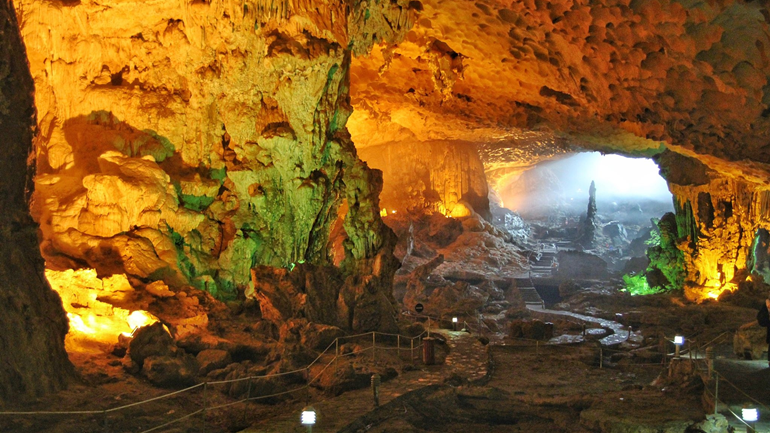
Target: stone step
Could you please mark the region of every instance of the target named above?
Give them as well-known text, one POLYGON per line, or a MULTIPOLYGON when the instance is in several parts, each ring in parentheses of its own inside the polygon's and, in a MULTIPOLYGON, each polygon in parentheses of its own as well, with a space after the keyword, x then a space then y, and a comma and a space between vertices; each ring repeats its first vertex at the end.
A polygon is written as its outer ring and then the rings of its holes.
POLYGON ((534 287, 523 287, 519 288, 522 298, 527 305, 539 305, 543 303, 543 301, 539 294, 534 287))

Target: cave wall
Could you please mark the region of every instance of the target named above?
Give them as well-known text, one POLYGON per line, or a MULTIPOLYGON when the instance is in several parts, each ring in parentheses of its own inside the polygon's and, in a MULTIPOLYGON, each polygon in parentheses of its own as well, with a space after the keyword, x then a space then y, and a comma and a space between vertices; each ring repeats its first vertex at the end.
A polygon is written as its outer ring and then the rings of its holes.
MULTIPOLYGON (((768 218, 760 204, 770 178, 770 60, 770 12, 766 3, 745 1, 697 2, 674 0, 635 1, 615 0, 505 2, 496 0, 465 2, 457 0, 425 0, 413 27, 401 42, 375 48, 371 55, 353 60, 351 97, 355 109, 348 126, 359 149, 394 142, 428 143, 437 140, 462 140, 492 150, 483 157, 491 183, 497 187, 564 141, 573 148, 642 156, 673 152, 710 170, 707 179, 697 185, 669 179, 679 205, 678 217, 691 239, 681 245, 686 256, 688 286, 725 284, 744 274, 746 253, 755 229, 768 218)), ((687 172, 690 163, 669 170, 687 172)))
POLYGON ((722 177, 716 177, 707 184, 695 186, 670 185, 674 195, 678 230, 680 237, 679 249, 684 252, 686 277, 685 293, 689 299, 703 299, 707 297, 716 297, 725 288, 733 290, 749 275, 748 262, 758 228, 767 228, 770 217, 770 191, 757 189, 755 185, 722 177))
POLYGON ((677 247, 684 255, 684 267, 685 275, 684 292, 688 299, 697 300, 716 298, 725 290, 735 290, 738 284, 747 278, 751 270, 751 251, 758 229, 770 227, 770 193, 765 186, 739 178, 728 177, 711 169, 697 160, 671 152, 665 152, 655 157, 661 168, 661 173, 667 180, 674 199, 676 217, 677 247))
POLYGON ((253 266, 293 267, 297 262, 341 266, 346 274, 372 274, 379 282, 370 291, 385 291, 393 271, 387 259, 392 241, 379 216, 377 175, 358 158, 345 126, 351 110, 348 95, 351 55, 365 53, 376 40, 396 40, 411 24, 408 3, 265 1, 232 2, 228 0, 147 2, 118 0, 63 2, 21 0, 17 7, 35 86, 39 136, 34 146, 38 161, 33 214, 42 227, 42 251, 48 266, 58 269, 93 267, 101 274, 122 273, 145 282, 162 279, 174 286, 190 284, 226 299, 249 287, 253 266))
POLYGON ((359 149, 358 153, 370 166, 383 172, 383 190, 380 196, 380 206, 388 212, 421 212, 428 211, 441 213, 445 215, 459 217, 468 215, 471 209, 485 217, 489 217, 488 187, 483 165, 476 148, 472 144, 453 142, 439 142, 421 143, 403 142, 359 149))
POLYGON ((0 233, 0 401, 30 398, 63 388, 73 372, 64 348, 64 337, 68 329, 67 319, 58 295, 51 290, 43 275, 43 262, 38 249, 37 226, 29 215, 28 195, 32 186, 32 169, 28 170, 35 122, 35 113, 33 97, 34 89, 12 2, 4 0, 0 2, 0 146, 3 152, 0 167, 3 175, 0 179, 0 233))

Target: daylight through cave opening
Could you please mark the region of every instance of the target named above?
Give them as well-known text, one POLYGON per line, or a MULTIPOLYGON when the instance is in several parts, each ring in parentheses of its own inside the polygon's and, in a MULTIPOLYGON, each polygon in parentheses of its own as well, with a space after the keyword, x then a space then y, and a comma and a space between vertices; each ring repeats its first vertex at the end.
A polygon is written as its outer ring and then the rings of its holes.
POLYGON ((660 176, 658 166, 650 158, 634 158, 611 154, 605 155, 595 152, 583 152, 544 162, 500 182, 496 193, 500 200, 500 205, 518 213, 528 219, 538 220, 546 217, 555 218, 560 215, 569 218, 585 214, 591 182, 595 182, 597 208, 604 218, 637 225, 649 222, 649 218, 660 218, 664 213, 673 211, 672 197, 665 180, 660 176))

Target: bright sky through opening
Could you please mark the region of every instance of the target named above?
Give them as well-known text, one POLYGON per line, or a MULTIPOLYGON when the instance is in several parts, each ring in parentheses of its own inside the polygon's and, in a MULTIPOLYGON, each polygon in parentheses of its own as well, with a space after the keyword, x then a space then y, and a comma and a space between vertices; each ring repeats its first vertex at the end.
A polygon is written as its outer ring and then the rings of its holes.
POLYGON ((581 199, 587 198, 589 185, 592 180, 596 181, 597 193, 597 199, 602 200, 630 199, 643 198, 661 201, 671 201, 671 194, 664 179, 660 176, 658 166, 649 158, 630 158, 617 155, 603 155, 597 152, 579 154, 560 160, 543 164, 553 171, 562 183, 568 198, 581 199))

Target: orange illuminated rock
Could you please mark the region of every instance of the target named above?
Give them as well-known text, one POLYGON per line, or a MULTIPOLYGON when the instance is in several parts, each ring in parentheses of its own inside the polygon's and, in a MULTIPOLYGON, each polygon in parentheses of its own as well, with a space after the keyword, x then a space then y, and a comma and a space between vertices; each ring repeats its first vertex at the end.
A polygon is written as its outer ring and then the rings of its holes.
POLYGON ((460 217, 470 215, 472 210, 487 215, 489 207, 488 200, 488 188, 484 172, 484 168, 474 147, 463 143, 442 142, 420 143, 405 142, 359 149, 358 155, 371 167, 383 171, 383 190, 380 196, 380 205, 387 210, 399 212, 409 211, 418 213, 427 211, 438 212, 448 216, 460 217))
MULTIPOLYGON (((414 5, 405 0, 381 3, 297 2, 201 2, 175 1, 156 3, 117 0, 56 3, 22 0, 16 2, 33 77, 40 132, 36 143, 37 169, 34 215, 42 226, 42 251, 51 269, 63 270, 88 266, 103 274, 123 273, 146 281, 161 280, 175 288, 189 284, 221 298, 233 299, 250 284, 250 268, 258 264, 284 268, 301 261, 323 265, 334 263, 343 267, 346 274, 371 274, 379 250, 389 250, 389 235, 379 219, 377 177, 357 156, 344 125, 350 112, 348 97, 350 56, 367 52, 375 41, 399 39, 411 27, 414 5), (346 241, 340 255, 331 258, 326 247, 336 220, 346 241)), ((386 281, 394 269, 379 272, 386 281)))
POLYGON ((122 308, 115 305, 133 304, 136 294, 124 275, 115 275, 103 279, 97 277, 96 271, 92 269, 57 271, 48 269, 45 274, 50 285, 60 296, 70 324, 70 329, 65 342, 69 351, 92 351, 118 342, 119 334, 130 335, 139 328, 158 322, 158 318, 145 311, 122 308))

